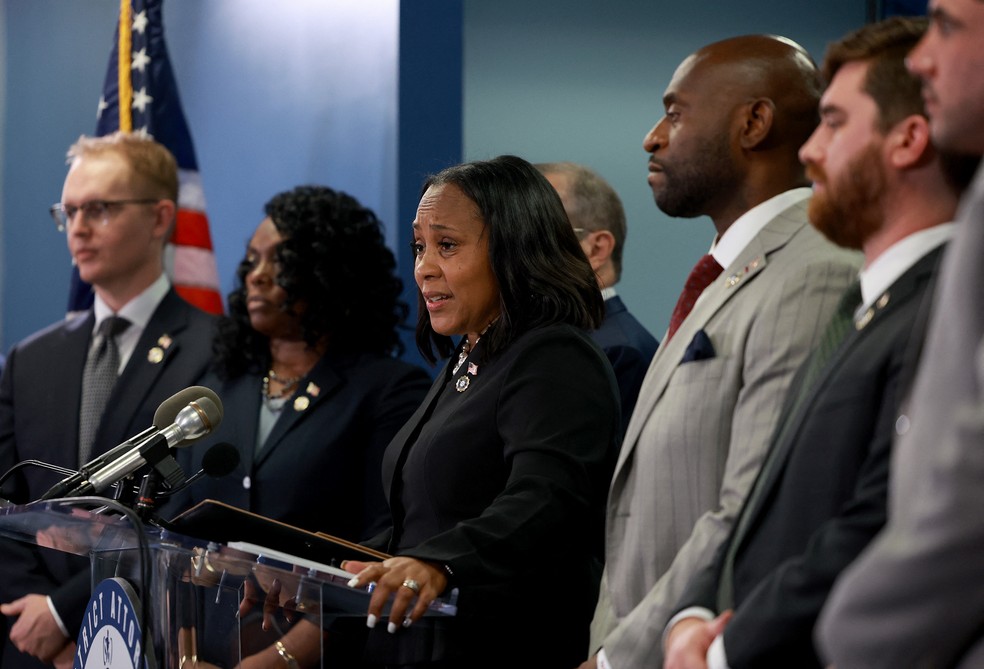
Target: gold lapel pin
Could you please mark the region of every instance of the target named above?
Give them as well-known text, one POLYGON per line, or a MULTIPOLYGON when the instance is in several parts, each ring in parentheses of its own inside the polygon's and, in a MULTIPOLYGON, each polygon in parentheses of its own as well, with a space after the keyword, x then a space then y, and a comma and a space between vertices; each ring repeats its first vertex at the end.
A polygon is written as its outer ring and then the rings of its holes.
POLYGON ((320 393, 320 387, 313 382, 309 382, 306 388, 305 392, 313 397, 317 397, 320 393))
POLYGON ((294 400, 293 405, 294 410, 299 412, 304 411, 310 406, 310 399, 306 396, 299 396, 294 400))
POLYGON ((169 348, 173 342, 173 340, 168 334, 164 334, 158 339, 158 343, 161 348, 165 350, 169 348))
POLYGON ((157 364, 161 362, 164 356, 164 350, 160 347, 156 346, 151 348, 148 352, 147 357, 148 361, 153 364, 157 364))

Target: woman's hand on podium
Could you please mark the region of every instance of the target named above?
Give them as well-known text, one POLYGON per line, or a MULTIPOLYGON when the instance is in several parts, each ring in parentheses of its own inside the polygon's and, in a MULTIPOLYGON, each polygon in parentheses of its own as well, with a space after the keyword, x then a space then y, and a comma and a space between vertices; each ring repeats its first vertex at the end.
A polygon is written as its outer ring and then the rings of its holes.
POLYGON ((447 587, 447 578, 443 569, 430 563, 410 557, 393 557, 380 562, 345 561, 341 568, 357 575, 347 583, 352 587, 364 587, 370 583, 375 583, 368 610, 367 626, 372 628, 381 617, 385 604, 393 597, 387 629, 389 633, 395 633, 402 627, 409 627, 426 613, 428 607, 447 587))

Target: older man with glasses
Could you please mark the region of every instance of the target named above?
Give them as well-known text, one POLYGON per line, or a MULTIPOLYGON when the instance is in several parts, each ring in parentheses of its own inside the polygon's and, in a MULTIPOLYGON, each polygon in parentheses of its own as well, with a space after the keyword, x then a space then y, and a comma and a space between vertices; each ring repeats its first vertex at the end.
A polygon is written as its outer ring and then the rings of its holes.
MULTIPOLYGON (((160 402, 199 380, 210 360, 214 318, 189 305, 176 294, 164 272, 164 248, 175 220, 178 183, 176 162, 168 150, 150 138, 125 133, 95 138, 83 137, 68 150, 69 167, 60 202, 49 209, 59 231, 66 232, 68 247, 81 278, 94 288, 94 307, 73 318, 55 324, 15 345, 8 355, 0 386, 0 473, 23 460, 32 458, 73 470, 151 425, 160 402)), ((3 643, 0 665, 6 669, 70 664, 90 585, 88 561, 5 540, 0 543, 4 567, 0 576, 0 612, 8 616, 9 636, 3 643)), ((0 489, 0 496, 20 504, 39 499, 56 481, 46 469, 23 469, 0 489)))

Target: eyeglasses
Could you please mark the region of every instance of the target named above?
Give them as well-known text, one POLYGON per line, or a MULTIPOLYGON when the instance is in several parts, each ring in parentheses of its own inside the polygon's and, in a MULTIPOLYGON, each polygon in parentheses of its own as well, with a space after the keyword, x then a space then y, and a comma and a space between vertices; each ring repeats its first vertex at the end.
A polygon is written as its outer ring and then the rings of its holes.
POLYGON ((108 224, 111 209, 130 204, 152 204, 158 202, 158 199, 126 199, 122 200, 95 200, 83 203, 78 206, 56 203, 49 208, 49 212, 59 232, 64 232, 70 227, 77 213, 81 211, 87 224, 92 225, 98 224, 104 226, 108 224))

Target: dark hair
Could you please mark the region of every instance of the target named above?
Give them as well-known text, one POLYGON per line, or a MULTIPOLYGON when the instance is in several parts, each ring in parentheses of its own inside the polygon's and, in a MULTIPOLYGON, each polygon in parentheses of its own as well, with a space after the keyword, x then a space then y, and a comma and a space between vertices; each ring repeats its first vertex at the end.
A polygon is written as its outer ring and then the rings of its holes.
POLYGON ((878 22, 863 26, 828 46, 821 73, 829 84, 837 71, 847 63, 861 61, 869 64, 864 83, 864 90, 875 102, 878 108, 880 131, 885 132, 906 117, 916 114, 926 116, 920 80, 906 69, 904 59, 927 31, 928 21, 925 17, 894 16, 878 22))
MULTIPOLYGON (((540 172, 528 162, 515 156, 501 156, 488 161, 477 161, 450 167, 427 179, 420 194, 432 186, 453 185, 475 203, 489 236, 489 259, 499 288, 500 316, 484 338, 486 355, 492 355, 529 330, 549 324, 566 323, 585 329, 597 328, 603 318, 604 306, 596 278, 575 236, 557 192, 540 172)), ((451 338, 434 332, 422 298, 418 295, 419 307, 416 340, 421 354, 431 362, 451 354, 454 348, 451 338)))
MULTIPOLYGON (((349 195, 321 186, 301 186, 274 196, 265 206, 265 212, 284 239, 276 248, 280 269, 276 282, 286 291, 285 311, 298 302, 305 304, 300 320, 303 337, 309 345, 315 346, 327 340, 330 350, 343 353, 366 352, 388 355, 403 353, 398 331, 408 314, 408 306, 399 300, 403 283, 394 275, 395 257, 385 243, 379 222, 374 213, 349 195)), ((237 271, 237 288, 228 296, 229 314, 220 320, 219 333, 214 346, 217 367, 226 377, 265 371, 270 361, 268 339, 251 328, 246 306, 245 278, 252 266, 244 258, 237 271)))

